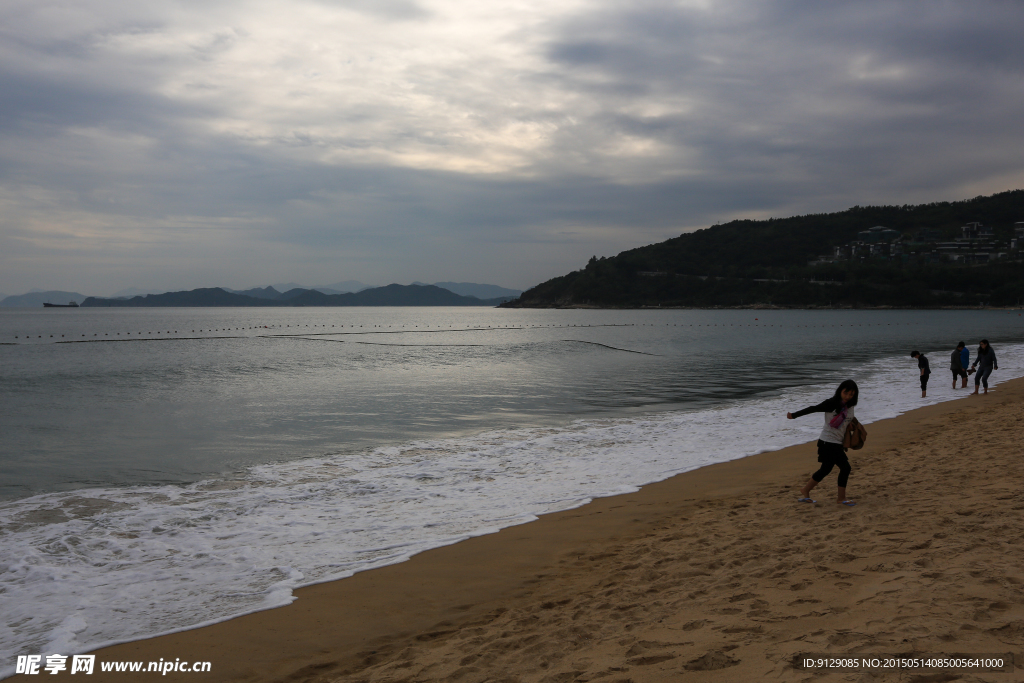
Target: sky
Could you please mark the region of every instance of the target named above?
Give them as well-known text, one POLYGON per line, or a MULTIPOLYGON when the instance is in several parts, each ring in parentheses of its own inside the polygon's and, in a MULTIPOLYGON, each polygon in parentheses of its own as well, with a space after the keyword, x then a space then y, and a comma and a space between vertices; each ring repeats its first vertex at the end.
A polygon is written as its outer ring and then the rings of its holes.
POLYGON ((284 281, 315 285, 353 279, 372 284, 447 281, 483 282, 521 289, 583 267, 591 255, 606 256, 729 220, 844 210, 850 206, 958 200, 1024 186, 1024 2, 990 2, 630 1, 450 0, 5 0, 0 6, 0 292, 17 295, 35 287, 104 295, 130 286, 161 291, 220 285, 239 289, 284 281))

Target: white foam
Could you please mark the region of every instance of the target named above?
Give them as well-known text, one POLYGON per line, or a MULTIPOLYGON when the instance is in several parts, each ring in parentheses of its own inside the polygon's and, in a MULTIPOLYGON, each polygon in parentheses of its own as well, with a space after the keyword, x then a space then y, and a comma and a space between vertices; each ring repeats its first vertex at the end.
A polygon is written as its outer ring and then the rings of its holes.
MULTIPOLYGON (((579 420, 563 428, 491 431, 471 438, 423 441, 397 447, 256 467, 236 481, 205 481, 193 485, 94 489, 51 494, 0 504, 0 663, 12 666, 15 654, 74 654, 109 644, 193 627, 292 602, 294 589, 407 559, 419 552, 535 519, 537 515, 582 505, 593 498, 635 491, 639 486, 706 465, 813 440, 821 430, 820 415, 789 422, 784 413, 822 400, 835 390, 831 384, 783 391, 716 408, 661 413, 639 418, 579 420)), ((916 366, 903 357, 884 359, 848 372, 862 386, 858 417, 866 424, 926 405, 964 396, 968 390, 950 391, 944 370, 937 367, 929 398, 920 400, 916 366)), ((1024 375, 1024 344, 999 349, 1000 368, 990 383, 1024 375)))

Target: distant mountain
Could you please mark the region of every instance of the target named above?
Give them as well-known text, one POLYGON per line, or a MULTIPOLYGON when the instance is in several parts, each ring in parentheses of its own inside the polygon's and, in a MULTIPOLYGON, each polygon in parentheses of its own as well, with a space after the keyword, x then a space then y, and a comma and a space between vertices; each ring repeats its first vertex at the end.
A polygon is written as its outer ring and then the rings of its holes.
POLYGON ((194 290, 134 297, 130 299, 112 299, 93 297, 88 297, 80 304, 84 307, 225 307, 231 306, 243 307, 275 305, 279 302, 228 292, 220 288, 202 288, 194 290))
POLYGON ((295 288, 280 294, 278 299, 263 298, 230 292, 220 288, 206 288, 123 299, 88 297, 80 304, 84 307, 235 307, 302 306, 497 306, 504 298, 483 300, 473 297, 461 296, 445 289, 430 285, 401 285, 393 284, 385 287, 367 289, 360 292, 329 295, 313 289, 295 288))
POLYGON ((279 292, 285 292, 294 289, 298 288, 305 289, 311 289, 311 287, 294 283, 280 283, 271 285, 271 287, 279 292))
POLYGON ((24 307, 37 308, 42 307, 43 303, 67 304, 71 301, 81 304, 87 297, 79 293, 56 290, 33 292, 21 295, 7 296, 0 303, 0 307, 24 307))
POLYGON ((278 299, 282 301, 288 301, 308 292, 315 292, 320 293, 320 291, 309 288, 294 288, 280 294, 278 299))
POLYGON ((321 286, 317 286, 310 288, 329 294, 355 292, 373 288, 373 286, 354 280, 349 280, 321 286))
POLYGON ((354 280, 349 280, 332 284, 311 286, 294 283, 281 283, 272 285, 273 288, 280 292, 285 292, 296 289, 316 290, 326 294, 335 294, 362 291, 373 287, 354 280))
POLYGON ((290 301, 291 305, 314 306, 495 306, 505 299, 483 300, 473 297, 461 296, 450 291, 433 285, 404 285, 392 284, 388 286, 368 289, 355 293, 328 295, 312 290, 294 297, 290 301))
POLYGON ((465 296, 472 296, 480 299, 505 298, 514 298, 519 296, 522 292, 522 290, 511 289, 495 285, 489 284, 446 282, 436 282, 434 285, 460 295, 465 296))
POLYGON ((165 293, 167 289, 142 289, 135 287, 128 287, 112 294, 110 298, 130 298, 136 296, 145 296, 151 294, 158 294, 165 293))
POLYGON ((255 288, 247 290, 234 290, 225 288, 225 290, 231 293, 254 297, 254 298, 263 299, 277 300, 281 298, 281 292, 270 286, 263 288, 255 288))

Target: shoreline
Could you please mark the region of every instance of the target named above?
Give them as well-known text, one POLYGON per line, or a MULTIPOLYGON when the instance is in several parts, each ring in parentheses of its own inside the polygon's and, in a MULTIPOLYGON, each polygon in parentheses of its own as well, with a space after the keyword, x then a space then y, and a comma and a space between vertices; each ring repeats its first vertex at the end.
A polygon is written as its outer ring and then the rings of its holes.
POLYGON ((516 310, 709 310, 760 310, 781 311, 785 310, 816 311, 883 311, 887 310, 910 311, 971 310, 1017 311, 1024 310, 1023 306, 939 306, 931 307, 909 306, 905 307, 888 305, 875 306, 785 306, 772 304, 731 306, 672 306, 652 305, 630 306, 602 306, 590 304, 552 305, 514 305, 501 304, 493 308, 516 310))
MULTIPOLYGON (((174 660, 211 661, 216 680, 335 680, 384 666, 412 643, 439 643, 454 638, 465 629, 497 621, 543 592, 573 558, 605 558, 611 563, 631 540, 644 537, 674 520, 690 519, 727 503, 763 496, 767 492, 796 519, 821 508, 830 479, 823 484, 817 506, 795 507, 796 490, 817 466, 812 442, 700 468, 644 487, 639 492, 598 499, 583 506, 542 516, 535 521, 421 553, 404 562, 359 573, 351 577, 298 589, 293 604, 181 632, 96 650, 99 660, 174 660)), ((989 395, 968 401, 952 400, 921 408, 870 425, 868 445, 850 458, 856 463, 925 437, 953 413, 1019 405, 1024 394, 1024 378, 1003 382, 989 395)), ((821 510, 837 520, 836 514, 860 514, 875 505, 869 498, 852 510, 821 510)), ((556 601, 540 611, 554 615, 568 610, 556 601)), ((850 484, 851 496, 860 498, 857 468, 850 484)))

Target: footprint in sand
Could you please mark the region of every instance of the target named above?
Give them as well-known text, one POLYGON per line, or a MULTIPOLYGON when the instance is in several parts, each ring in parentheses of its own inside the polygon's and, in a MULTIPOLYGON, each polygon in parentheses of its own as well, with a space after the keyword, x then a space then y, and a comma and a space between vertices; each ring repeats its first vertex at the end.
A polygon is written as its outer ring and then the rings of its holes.
POLYGON ((694 671, 706 671, 717 670, 731 667, 740 664, 740 660, 734 658, 720 650, 713 650, 700 657, 690 661, 683 667, 687 670, 694 671))

